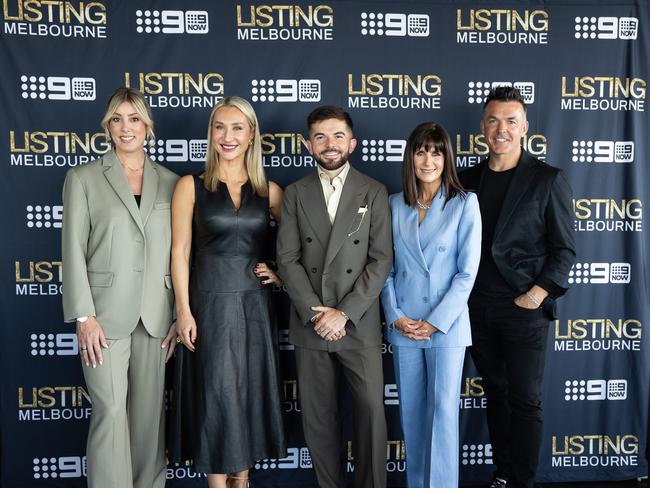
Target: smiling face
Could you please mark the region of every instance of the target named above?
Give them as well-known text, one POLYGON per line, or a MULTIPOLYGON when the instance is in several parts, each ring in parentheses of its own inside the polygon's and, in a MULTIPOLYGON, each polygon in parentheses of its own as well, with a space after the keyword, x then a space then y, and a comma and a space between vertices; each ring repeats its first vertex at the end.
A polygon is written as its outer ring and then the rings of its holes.
POLYGON ((488 103, 484 110, 483 117, 480 124, 481 130, 484 135, 490 151, 490 155, 499 158, 517 161, 520 155, 521 150, 520 143, 521 139, 526 133, 528 129, 528 123, 526 119, 526 114, 521 104, 516 101, 497 101, 496 100, 488 103))
POLYGON ((354 151, 357 141, 353 137, 352 132, 344 120, 340 120, 335 118, 331 118, 316 122, 311 125, 309 132, 309 138, 307 145, 309 152, 322 167, 328 170, 333 171, 343 166, 347 161, 350 154, 354 151))
POLYGON ((108 124, 108 128, 111 138, 115 145, 115 149, 118 154, 124 154, 135 153, 143 150, 144 143, 147 132, 147 127, 142 118, 130 102, 125 101, 120 104, 112 115, 108 124))
POLYGON ((244 114, 237 108, 233 106, 223 106, 216 111, 214 115, 211 131, 211 142, 217 153, 220 161, 239 161, 244 162, 244 158, 253 138, 253 132, 244 114))
POLYGON ((432 144, 428 152, 425 147, 421 147, 416 150, 413 155, 413 164, 416 178, 420 184, 440 184, 440 182, 444 168, 444 154, 441 152, 432 144))

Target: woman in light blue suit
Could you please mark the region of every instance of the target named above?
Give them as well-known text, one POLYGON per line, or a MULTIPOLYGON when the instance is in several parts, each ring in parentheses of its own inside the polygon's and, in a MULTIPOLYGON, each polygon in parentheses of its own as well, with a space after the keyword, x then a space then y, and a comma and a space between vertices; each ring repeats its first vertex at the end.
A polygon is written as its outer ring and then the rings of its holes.
POLYGON ((434 123, 422 123, 414 129, 406 144, 403 169, 403 192, 390 197, 395 256, 393 266, 381 294, 387 325, 385 337, 392 344, 395 370, 400 400, 400 413, 406 446, 407 482, 409 488, 421 487, 458 488, 458 422, 461 379, 465 350, 471 343, 471 337, 467 301, 474 282, 480 259, 481 243, 481 221, 478 203, 474 194, 464 192, 457 178, 450 139, 443 127, 434 123))

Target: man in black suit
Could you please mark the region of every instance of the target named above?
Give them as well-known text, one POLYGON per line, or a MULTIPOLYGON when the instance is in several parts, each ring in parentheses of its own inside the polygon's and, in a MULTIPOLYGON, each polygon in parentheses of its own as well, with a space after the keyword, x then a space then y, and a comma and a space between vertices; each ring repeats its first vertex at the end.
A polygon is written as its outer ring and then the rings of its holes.
POLYGON ((541 162, 523 150, 519 142, 528 129, 525 103, 519 91, 512 87, 499 87, 488 93, 480 126, 489 148, 489 157, 478 165, 460 174, 463 187, 478 194, 483 226, 481 259, 477 278, 469 302, 473 341, 471 354, 481 376, 487 399, 487 418, 496 469, 491 488, 533 487, 542 435, 541 391, 549 320, 555 319, 555 300, 566 292, 569 272, 575 260, 575 246, 572 222, 571 190, 560 169, 541 162))

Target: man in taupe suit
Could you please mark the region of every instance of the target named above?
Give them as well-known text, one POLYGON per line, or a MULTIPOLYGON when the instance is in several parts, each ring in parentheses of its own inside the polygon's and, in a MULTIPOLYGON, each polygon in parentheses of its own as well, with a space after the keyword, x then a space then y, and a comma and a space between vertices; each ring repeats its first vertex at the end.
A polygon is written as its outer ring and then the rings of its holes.
POLYGON ((93 406, 87 446, 89 488, 163 488, 165 484, 164 427, 164 381, 166 352, 173 350, 176 335, 172 323, 173 292, 170 274, 171 198, 178 176, 148 158, 143 150, 145 137, 153 137, 153 123, 150 110, 142 94, 131 88, 120 88, 111 97, 102 124, 114 143, 114 149, 99 159, 68 171, 63 192, 64 211, 62 235, 64 321, 77 323, 77 334, 84 375, 93 406))
POLYGON ((382 340, 378 297, 392 264, 392 242, 387 192, 383 185, 352 168, 346 159, 357 145, 352 132, 353 124, 349 114, 338 107, 324 106, 314 110, 307 119, 309 131, 308 149, 318 164, 317 170, 286 188, 277 245, 279 271, 292 302, 290 321, 290 340, 295 346, 303 426, 307 444, 310 449, 318 484, 322 488, 339 488, 345 485, 341 459, 340 422, 338 404, 338 381, 342 370, 352 393, 354 426, 353 443, 356 487, 383 488, 386 483, 386 427, 383 403, 382 340))

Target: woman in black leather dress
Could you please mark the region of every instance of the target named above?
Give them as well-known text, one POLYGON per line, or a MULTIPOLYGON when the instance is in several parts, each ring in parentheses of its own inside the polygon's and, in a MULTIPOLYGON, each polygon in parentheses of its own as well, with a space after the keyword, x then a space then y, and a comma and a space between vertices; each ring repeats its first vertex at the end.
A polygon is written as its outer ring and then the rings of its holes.
POLYGON ((180 443, 187 447, 196 471, 207 473, 209 488, 247 487, 248 469, 259 459, 284 457, 286 453, 283 431, 277 362, 277 344, 268 285, 279 282, 278 277, 265 262, 271 248, 269 237, 269 213, 279 219, 282 191, 278 185, 265 179, 262 164, 260 134, 255 112, 247 101, 238 97, 228 97, 220 101, 212 111, 208 134, 208 149, 205 170, 200 176, 187 175, 179 180, 172 200, 172 276, 176 301, 178 336, 185 346, 177 365, 175 392, 183 420, 192 426, 180 431, 180 443))

